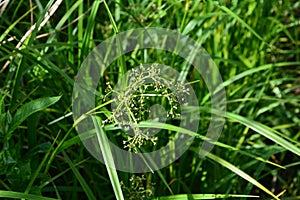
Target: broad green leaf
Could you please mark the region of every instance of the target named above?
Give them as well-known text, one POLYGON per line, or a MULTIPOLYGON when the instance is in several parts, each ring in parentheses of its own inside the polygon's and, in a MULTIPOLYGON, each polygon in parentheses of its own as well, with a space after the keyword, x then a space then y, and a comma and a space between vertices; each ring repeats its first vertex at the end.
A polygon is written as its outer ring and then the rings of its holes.
POLYGON ((56 103, 61 97, 59 96, 55 97, 47 97, 34 100, 23 105, 18 109, 16 113, 13 117, 11 125, 8 132, 8 137, 10 137, 10 136, 15 129, 26 119, 32 114, 36 112, 40 111, 56 103))

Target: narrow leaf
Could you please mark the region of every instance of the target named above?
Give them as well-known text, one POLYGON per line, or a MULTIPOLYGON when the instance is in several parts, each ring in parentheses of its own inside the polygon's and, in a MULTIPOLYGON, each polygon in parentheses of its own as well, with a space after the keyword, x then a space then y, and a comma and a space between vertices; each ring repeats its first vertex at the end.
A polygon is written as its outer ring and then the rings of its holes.
POLYGON ((34 200, 55 200, 57 199, 45 197, 36 195, 20 193, 21 192, 6 191, 0 190, 0 196, 1 198, 5 198, 20 199, 20 198, 34 200))
POLYGON ((109 142, 106 136, 104 131, 101 126, 101 119, 97 118, 96 116, 92 116, 92 118, 96 131, 97 138, 99 143, 104 160, 109 176, 111 183, 113 187, 114 192, 117 200, 124 200, 124 198, 121 187, 117 172, 115 166, 112 153, 110 147, 109 142))
POLYGON ((209 158, 220 164, 233 172, 246 180, 259 188, 277 200, 279 200, 280 199, 269 190, 253 178, 243 171, 238 168, 232 164, 213 154, 209 153, 207 155, 208 159, 209 158))
POLYGON ((207 199, 216 199, 233 198, 259 198, 259 196, 249 195, 245 195, 227 194, 194 194, 190 195, 186 194, 178 194, 180 195, 175 195, 159 197, 152 200, 187 200, 191 199, 189 198, 191 195, 194 200, 207 199))
POLYGON ((275 133, 270 130, 273 130, 269 127, 260 123, 242 116, 232 113, 227 112, 226 115, 226 117, 237 121, 241 123, 255 131, 260 134, 276 143, 288 150, 299 156, 300 156, 300 149, 295 145, 289 142, 275 133))
POLYGON ((66 161, 69 165, 74 174, 81 185, 83 189, 89 200, 96 200, 96 198, 93 193, 89 186, 78 170, 69 157, 64 151, 62 151, 63 155, 66 160, 66 161))

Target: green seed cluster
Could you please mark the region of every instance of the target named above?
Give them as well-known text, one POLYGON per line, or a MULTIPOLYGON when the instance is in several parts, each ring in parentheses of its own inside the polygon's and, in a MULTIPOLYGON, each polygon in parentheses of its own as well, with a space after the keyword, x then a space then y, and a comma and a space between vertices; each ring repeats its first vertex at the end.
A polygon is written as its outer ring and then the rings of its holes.
POLYGON ((147 184, 145 183, 147 180, 145 176, 145 175, 138 176, 133 174, 129 180, 130 184, 129 187, 126 187, 122 181, 121 184, 122 188, 127 194, 127 199, 130 200, 142 200, 151 199, 152 196, 153 198, 153 193, 154 187, 153 189, 153 184, 147 184))

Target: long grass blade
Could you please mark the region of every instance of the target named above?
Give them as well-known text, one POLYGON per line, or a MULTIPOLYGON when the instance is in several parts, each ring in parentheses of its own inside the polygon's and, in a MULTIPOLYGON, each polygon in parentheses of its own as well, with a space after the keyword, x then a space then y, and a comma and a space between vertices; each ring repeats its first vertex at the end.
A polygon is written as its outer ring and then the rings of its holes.
POLYGON ((93 193, 91 189, 87 183, 78 170, 69 157, 64 151, 62 151, 63 155, 66 160, 66 161, 69 165, 74 174, 81 185, 87 196, 89 200, 96 200, 96 198, 93 193))
POLYGON ((25 194, 20 192, 6 191, 0 190, 0 197, 3 198, 7 198, 18 199, 23 198, 21 199, 36 200, 57 200, 59 199, 45 197, 37 195, 29 194, 25 194))
POLYGON ((95 116, 92 116, 92 118, 96 131, 97 138, 105 163, 111 182, 113 189, 115 193, 115 198, 116 196, 117 200, 124 200, 124 198, 121 187, 117 172, 115 166, 108 139, 107 138, 104 131, 101 126, 101 119, 95 116))
POLYGON ((185 194, 177 194, 179 195, 165 196, 160 197, 152 199, 155 200, 190 200, 190 196, 191 197, 195 200, 208 199, 217 199, 234 198, 244 198, 242 197, 251 198, 259 198, 259 196, 251 195, 246 195, 228 194, 193 194, 189 195, 185 194))
POLYGON ((209 158, 225 167, 238 175, 246 180, 259 188, 277 200, 281 200, 280 199, 264 186, 253 178, 247 174, 243 171, 237 168, 237 167, 221 158, 213 154, 209 153, 207 155, 208 159, 209 158))

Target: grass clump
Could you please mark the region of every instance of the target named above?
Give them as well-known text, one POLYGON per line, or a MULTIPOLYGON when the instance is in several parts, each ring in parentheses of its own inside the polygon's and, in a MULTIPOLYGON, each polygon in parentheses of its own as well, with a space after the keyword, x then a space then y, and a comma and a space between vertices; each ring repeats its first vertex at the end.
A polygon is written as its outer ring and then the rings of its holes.
MULTIPOLYGON (((232 198, 243 199, 249 198, 299 199, 300 111, 299 91, 300 85, 300 45, 299 41, 300 3, 292 0, 280 1, 199 1, 150 1, 146 0, 128 1, 71 1, 38 1, 1 1, 0 8, 0 198, 29 199, 192 199, 232 198), (177 30, 193 39, 209 53, 218 67, 226 86, 227 106, 226 122, 221 135, 213 150, 204 159, 199 159, 199 147, 203 142, 212 114, 219 115, 218 110, 210 110, 211 104, 206 84, 195 68, 187 68, 184 60, 171 53, 153 49, 146 49, 128 53, 114 63, 106 70, 103 81, 99 83, 97 101, 102 107, 90 114, 93 118, 98 134, 106 133, 113 142, 122 148, 136 153, 142 150, 152 151, 173 140, 179 129, 181 99, 177 96, 184 98, 193 90, 196 94, 201 113, 198 130, 194 133, 195 139, 188 150, 176 161, 163 169, 139 175, 117 171, 102 164, 85 149, 76 131, 72 117, 72 93, 74 81, 82 63, 94 47, 109 37, 126 30, 150 26, 177 30), (177 84, 171 79, 158 80, 155 75, 162 74, 154 65, 146 66, 146 62, 169 66, 175 71, 186 70, 187 83, 177 84), (142 127, 151 120, 169 124, 157 134, 154 130, 162 127, 142 127), (122 128, 131 134, 126 134, 122 128)), ((111 155, 108 148, 105 155, 111 155)))

